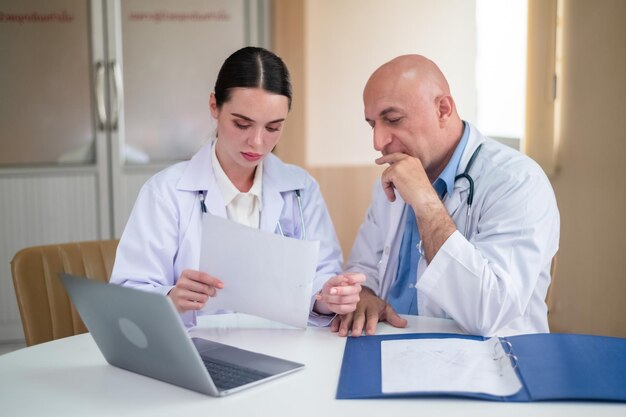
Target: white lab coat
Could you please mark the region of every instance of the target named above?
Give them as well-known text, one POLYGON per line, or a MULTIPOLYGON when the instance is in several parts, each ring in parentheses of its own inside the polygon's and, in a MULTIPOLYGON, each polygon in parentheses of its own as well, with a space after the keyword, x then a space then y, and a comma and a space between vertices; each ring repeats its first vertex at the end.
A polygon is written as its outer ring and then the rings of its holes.
MULTIPOLYGON (((141 189, 118 246, 111 282, 122 285, 165 294, 171 290, 184 269, 199 269, 202 229, 202 214, 199 195, 200 190, 206 190, 206 205, 208 213, 227 218, 226 208, 215 178, 211 158, 214 140, 204 146, 188 161, 176 164, 158 173, 146 182, 141 189)), ((342 255, 331 220, 317 183, 305 170, 283 162, 272 154, 264 160, 262 186, 262 209, 260 217, 260 229, 276 233, 279 220, 284 235, 299 239, 301 235, 301 218, 294 190, 301 190, 301 195, 307 239, 320 241, 319 259, 310 306, 314 303, 313 295, 318 292, 327 280, 341 271, 342 255)), ((184 324, 188 327, 195 325, 195 312, 187 312, 182 315, 184 324)))
MULTIPOLYGON (((470 135, 459 165, 457 175, 463 172, 474 150, 484 143, 470 171, 475 185, 473 205, 466 239, 463 234, 466 223, 468 183, 465 179, 456 180, 453 192, 445 197, 443 202, 458 229, 446 241, 429 264, 422 256, 418 264, 416 290, 419 315, 453 319, 469 333, 483 335, 502 335, 541 332, 549 332, 545 299, 550 280, 550 264, 558 248, 560 220, 555 197, 549 181, 540 167, 528 157, 481 135, 475 127, 469 124, 470 135)), ((373 189, 373 200, 358 234, 346 266, 346 270, 363 272, 368 277, 365 285, 384 298, 396 277, 400 246, 404 230, 406 205, 397 191, 395 203, 389 203, 379 181, 373 189)))

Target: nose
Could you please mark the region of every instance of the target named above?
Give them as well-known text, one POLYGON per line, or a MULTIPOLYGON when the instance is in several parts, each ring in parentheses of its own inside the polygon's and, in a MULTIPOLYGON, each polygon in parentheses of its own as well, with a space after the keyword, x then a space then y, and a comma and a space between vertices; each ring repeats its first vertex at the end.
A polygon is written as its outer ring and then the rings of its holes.
POLYGON ((252 145, 260 146, 263 142, 263 138, 264 130, 261 126, 261 128, 255 129, 252 133, 252 135, 249 140, 252 145))
POLYGON ((379 152, 382 152, 386 145, 388 145, 392 140, 391 136, 387 130, 383 126, 375 125, 373 129, 373 137, 374 149, 379 152))

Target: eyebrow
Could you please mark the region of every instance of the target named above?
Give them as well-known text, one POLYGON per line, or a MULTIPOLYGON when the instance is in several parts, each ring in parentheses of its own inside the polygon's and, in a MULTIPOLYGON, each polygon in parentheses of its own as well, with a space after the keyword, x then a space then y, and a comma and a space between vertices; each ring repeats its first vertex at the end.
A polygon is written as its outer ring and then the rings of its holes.
MULTIPOLYGON (((379 116, 382 117, 392 112, 400 112, 400 110, 394 107, 389 107, 387 108, 386 108, 379 113, 379 116)), ((369 123, 373 121, 365 117, 366 123, 367 121, 369 123)))
POLYGON ((380 112, 380 116, 384 116, 389 113, 394 112, 400 112, 400 110, 394 107, 389 107, 380 112))
MULTIPOLYGON (((231 113, 231 115, 245 120, 250 122, 254 122, 256 121, 246 116, 236 113, 231 113)), ((268 122, 268 124, 282 122, 286 119, 284 118, 280 118, 282 119, 278 119, 268 122)))

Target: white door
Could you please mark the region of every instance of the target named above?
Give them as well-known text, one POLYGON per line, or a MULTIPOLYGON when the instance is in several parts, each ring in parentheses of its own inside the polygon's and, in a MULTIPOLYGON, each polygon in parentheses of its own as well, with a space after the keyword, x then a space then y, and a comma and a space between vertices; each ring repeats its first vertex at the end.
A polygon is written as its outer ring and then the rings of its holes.
POLYGON ((10 260, 19 249, 32 245, 119 237, 140 187, 152 174, 178 160, 188 159, 208 138, 212 128, 207 103, 220 65, 231 52, 245 45, 267 45, 267 4, 261 0, 91 0, 0 0, 0 342, 24 339, 10 274, 10 260))

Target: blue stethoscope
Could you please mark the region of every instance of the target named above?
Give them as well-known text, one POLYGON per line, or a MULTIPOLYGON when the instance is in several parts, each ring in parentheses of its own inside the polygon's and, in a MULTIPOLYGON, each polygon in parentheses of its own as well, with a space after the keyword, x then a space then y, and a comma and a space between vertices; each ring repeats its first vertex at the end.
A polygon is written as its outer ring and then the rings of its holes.
MULTIPOLYGON (((307 236, 306 235, 306 231, 304 219, 303 208, 301 194, 300 189, 294 190, 299 210, 301 227, 300 240, 306 240, 307 236)), ((200 200, 200 205, 202 213, 207 213, 207 208, 205 202, 205 191, 203 190, 198 192, 200 200)), ((281 226, 280 221, 277 222, 277 228, 282 236, 285 237, 281 226)))

